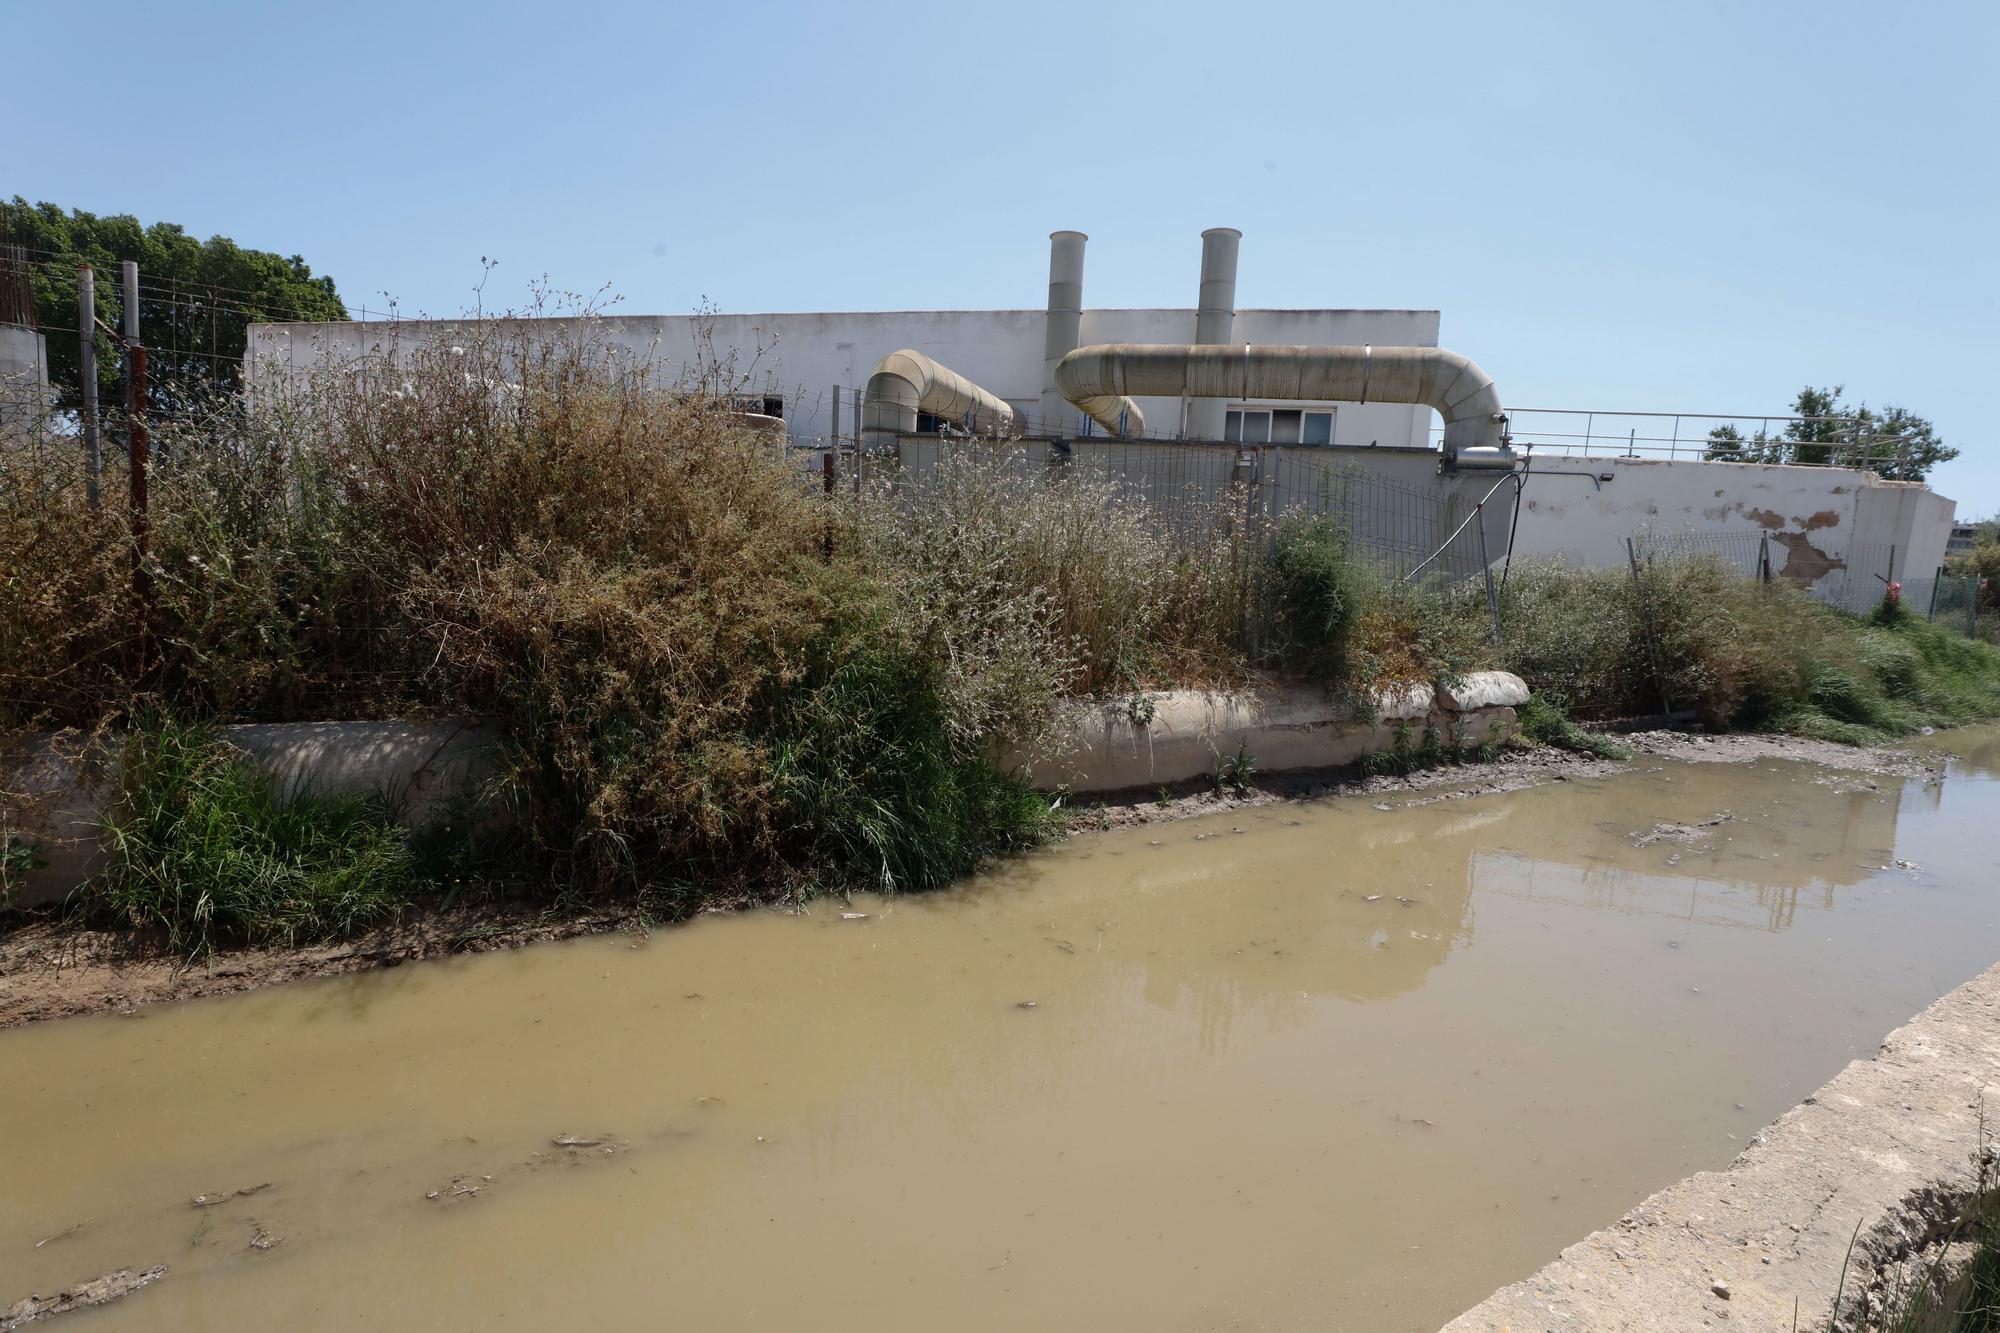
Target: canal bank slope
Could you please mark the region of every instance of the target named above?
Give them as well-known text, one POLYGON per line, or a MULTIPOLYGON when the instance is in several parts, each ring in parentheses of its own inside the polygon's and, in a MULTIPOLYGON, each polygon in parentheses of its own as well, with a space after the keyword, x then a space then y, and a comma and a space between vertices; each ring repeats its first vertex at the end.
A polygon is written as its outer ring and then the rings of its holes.
MULTIPOLYGON (((530 901, 473 898, 444 909, 413 913, 339 943, 288 949, 227 949, 194 963, 165 952, 157 940, 136 932, 83 929, 53 908, 42 914, 16 914, 14 929, 0 928, 0 1029, 95 1012, 134 1012, 141 1006, 252 990, 271 985, 618 930, 642 931, 650 926, 630 899, 554 907, 530 901)), ((1398 774, 1364 775, 1351 768, 1251 775, 1240 789, 1217 789, 1212 783, 1186 784, 1140 800, 1135 793, 1074 805, 1068 825, 1073 836, 1136 824, 1163 823, 1278 802, 1354 796, 1389 804, 1424 804, 1515 791, 1549 782, 1608 777, 1643 767, 1650 758, 1738 764, 1773 758, 1812 762, 1868 782, 1879 775, 1920 776, 1932 770, 1934 762, 1893 749, 1863 749, 1787 736, 1653 731, 1620 737, 1634 751, 1632 760, 1601 760, 1545 746, 1507 748, 1498 760, 1398 774)), ((709 912, 759 905, 748 895, 738 902, 713 901, 709 912)))
POLYGON ((1967 1208, 1979 1188, 1986 1104, 2000 1082, 2000 963, 1892 1031, 1873 1058, 1858 1060, 1759 1134, 1726 1170, 1696 1174, 1650 1197, 1608 1227, 1582 1240, 1529 1279, 1502 1289, 1446 1326, 1444 1333, 1547 1330, 1698 1330, 1722 1327, 1862 1330, 1929 1280, 1948 1291, 1964 1277, 1974 1247, 1954 1241, 1967 1208))

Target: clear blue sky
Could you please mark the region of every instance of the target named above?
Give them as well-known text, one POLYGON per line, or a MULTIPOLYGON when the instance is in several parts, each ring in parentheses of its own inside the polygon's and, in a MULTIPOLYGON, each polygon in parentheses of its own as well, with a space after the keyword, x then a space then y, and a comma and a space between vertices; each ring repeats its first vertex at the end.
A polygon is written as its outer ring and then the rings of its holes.
POLYGON ((74 7, 3 0, 13 123, 0 154, 0 190, 302 254, 357 306, 393 293, 407 312, 456 313, 468 304, 485 254, 501 261, 486 299, 517 302, 534 275, 577 290, 612 284, 629 312, 684 313, 706 296, 726 311, 1040 306, 1045 297, 1047 231, 1089 231, 1087 305, 1191 305, 1203 226, 1241 227, 1240 306, 1439 307, 1444 341, 1493 372, 1509 404, 1781 412, 1807 380, 1914 407, 1967 453, 1933 480, 1968 513, 2000 512, 2000 435, 1984 401, 1999 387, 2000 4, 1956 3, 1401 4, 1251 3, 833 5, 124 3, 74 7))

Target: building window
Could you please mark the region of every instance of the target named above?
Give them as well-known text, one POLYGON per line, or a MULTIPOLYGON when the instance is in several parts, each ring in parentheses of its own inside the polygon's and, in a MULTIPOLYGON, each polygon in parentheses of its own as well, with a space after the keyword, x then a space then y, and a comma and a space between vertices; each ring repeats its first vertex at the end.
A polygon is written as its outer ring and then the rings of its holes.
POLYGON ((1326 446, 1333 441, 1334 410, 1241 408, 1226 411, 1224 440, 1231 443, 1326 446))

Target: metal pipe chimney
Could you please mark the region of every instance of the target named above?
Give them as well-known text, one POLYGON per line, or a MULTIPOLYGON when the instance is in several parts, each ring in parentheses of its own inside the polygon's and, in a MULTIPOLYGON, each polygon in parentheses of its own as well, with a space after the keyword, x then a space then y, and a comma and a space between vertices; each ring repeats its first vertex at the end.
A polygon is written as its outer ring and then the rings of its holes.
MULTIPOLYGON (((1231 227, 1210 228, 1202 233, 1203 246, 1195 340, 1195 345, 1220 346, 1233 342, 1237 264, 1242 232, 1231 227)), ((1196 439, 1219 440, 1223 437, 1226 399, 1197 398, 1189 401, 1186 415, 1188 436, 1196 439)))
POLYGON ((1050 233, 1050 260, 1045 343, 1045 369, 1040 400, 1037 433, 1053 435, 1072 433, 1076 427, 1076 414, 1056 384, 1055 369, 1063 357, 1080 345, 1081 298, 1086 234, 1078 231, 1060 230, 1050 233))

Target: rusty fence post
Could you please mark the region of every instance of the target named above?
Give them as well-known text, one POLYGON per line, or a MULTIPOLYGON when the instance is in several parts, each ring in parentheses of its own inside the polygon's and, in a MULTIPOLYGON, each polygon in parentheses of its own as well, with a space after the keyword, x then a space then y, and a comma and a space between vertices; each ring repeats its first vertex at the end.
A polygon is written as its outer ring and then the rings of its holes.
POLYGON ((836 482, 835 449, 830 446, 822 458, 822 474, 824 494, 830 504, 825 519, 826 526, 823 534, 822 555, 824 562, 831 563, 834 548, 833 519, 830 503, 835 492, 836 482))
POLYGON ((95 512, 99 503, 102 464, 101 457, 98 370, 97 364, 94 272, 91 265, 85 264, 78 271, 79 359, 80 419, 86 462, 86 493, 89 506, 95 512))

